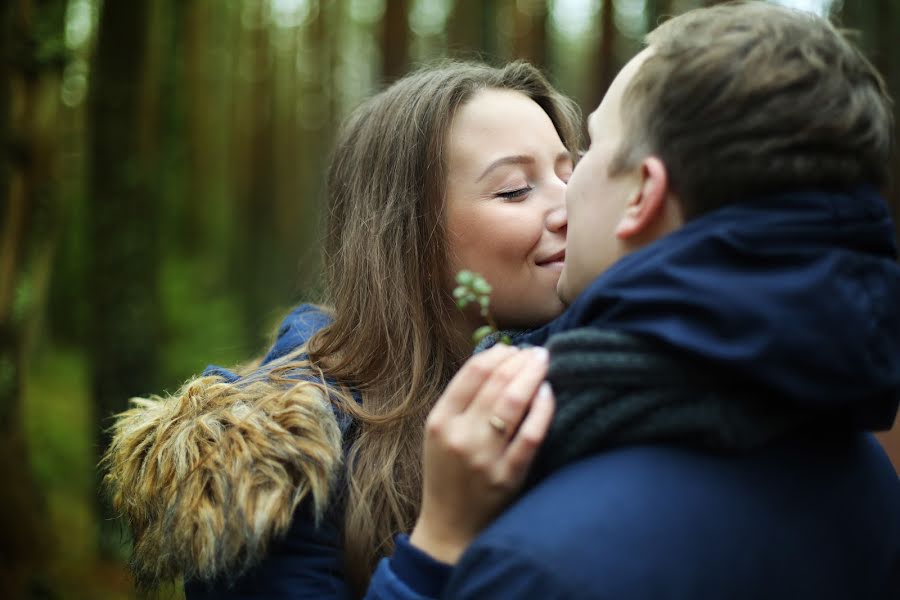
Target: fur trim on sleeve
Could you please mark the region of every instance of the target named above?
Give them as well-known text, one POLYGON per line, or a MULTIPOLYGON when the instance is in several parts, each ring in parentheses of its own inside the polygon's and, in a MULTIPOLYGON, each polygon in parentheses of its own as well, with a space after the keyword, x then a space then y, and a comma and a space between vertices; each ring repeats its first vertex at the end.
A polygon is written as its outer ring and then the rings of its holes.
POLYGON ((102 459, 106 484, 116 511, 126 519, 134 538, 132 566, 137 582, 147 585, 181 576, 207 580, 219 577, 234 578, 263 557, 270 540, 285 533, 299 504, 309 495, 315 519, 321 518, 342 459, 341 433, 330 402, 322 385, 303 381, 287 389, 256 383, 238 386, 209 375, 189 382, 177 395, 166 398, 133 399, 134 407, 117 416, 110 448, 102 459))

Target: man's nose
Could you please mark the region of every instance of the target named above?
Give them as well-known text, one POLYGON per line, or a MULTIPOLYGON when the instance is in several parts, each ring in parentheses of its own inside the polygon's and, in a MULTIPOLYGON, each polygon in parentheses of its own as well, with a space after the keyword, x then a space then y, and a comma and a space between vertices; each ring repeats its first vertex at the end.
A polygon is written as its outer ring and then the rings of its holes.
POLYGON ((565 202, 563 196, 563 201, 558 203, 555 207, 548 211, 546 218, 546 228, 552 232, 558 232, 565 233, 566 231, 568 222, 567 213, 565 202))
POLYGON ((567 183, 558 177, 552 186, 551 184, 548 198, 549 206, 545 221, 546 226, 549 231, 566 233, 568 221, 566 205, 566 193, 567 183))

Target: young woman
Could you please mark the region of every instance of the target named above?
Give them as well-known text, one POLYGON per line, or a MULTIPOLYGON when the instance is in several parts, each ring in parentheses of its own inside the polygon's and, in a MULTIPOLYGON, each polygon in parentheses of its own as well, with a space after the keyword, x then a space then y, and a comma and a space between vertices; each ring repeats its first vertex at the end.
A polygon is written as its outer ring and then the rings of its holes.
POLYGON ((537 374, 526 389, 458 408, 471 418, 481 415, 479 434, 461 440, 460 453, 495 465, 472 480, 471 503, 464 507, 442 505, 441 494, 428 499, 421 516, 423 431, 428 413, 472 348, 470 338, 482 317, 457 310, 452 295, 455 273, 464 267, 479 272, 493 285, 490 313, 501 328, 525 328, 542 324, 562 312, 555 290, 565 251, 566 222, 564 191, 578 144, 580 121, 574 104, 554 90, 537 70, 522 62, 498 69, 476 64, 448 63, 409 75, 367 101, 348 118, 338 137, 328 176, 327 221, 323 251, 327 309, 303 305, 286 318, 275 346, 257 368, 242 376, 220 369, 209 370, 172 397, 141 400, 118 420, 106 464, 113 501, 126 518, 134 535, 134 571, 143 583, 184 576, 188 598, 324 598, 363 594, 378 560, 393 553, 395 534, 414 530, 413 543, 435 558, 451 560, 516 488, 551 417, 552 400, 544 389, 526 418, 522 394, 531 399, 547 365, 545 352, 498 349, 488 359, 537 374))

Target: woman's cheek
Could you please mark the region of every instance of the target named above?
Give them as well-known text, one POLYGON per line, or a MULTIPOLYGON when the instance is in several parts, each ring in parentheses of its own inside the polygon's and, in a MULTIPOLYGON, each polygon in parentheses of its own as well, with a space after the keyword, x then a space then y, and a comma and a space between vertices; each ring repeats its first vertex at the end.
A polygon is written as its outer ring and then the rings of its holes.
POLYGON ((509 223, 506 227, 509 233, 507 246, 510 250, 509 257, 518 257, 523 260, 531 258, 531 252, 540 241, 543 231, 543 220, 541 216, 537 214, 532 210, 518 216, 516 220, 509 223))

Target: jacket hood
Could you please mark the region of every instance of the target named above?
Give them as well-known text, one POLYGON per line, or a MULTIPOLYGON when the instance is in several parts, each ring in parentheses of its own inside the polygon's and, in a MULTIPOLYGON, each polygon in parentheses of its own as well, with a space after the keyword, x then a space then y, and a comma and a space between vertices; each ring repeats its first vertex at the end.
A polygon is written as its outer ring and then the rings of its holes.
POLYGON ((543 343, 554 333, 590 326, 648 337, 707 364, 709 369, 770 390, 800 406, 841 414, 863 429, 890 428, 900 400, 900 276, 893 227, 882 197, 869 187, 845 193, 801 192, 768 196, 727 206, 689 222, 675 232, 626 257, 595 280, 557 320, 527 337, 531 343, 543 343))
MULTIPOLYGON (((106 484, 114 506, 130 526, 134 542, 132 566, 136 578, 142 585, 178 577, 205 579, 236 577, 262 558, 270 541, 287 532, 295 512, 303 502, 316 519, 323 517, 342 459, 342 433, 325 385, 304 379, 291 386, 272 386, 259 377, 241 378, 222 370, 207 369, 207 374, 189 382, 175 396, 133 400, 133 408, 117 416, 110 447, 102 461, 106 484)), ((277 359, 305 341, 313 330, 296 310, 285 322, 279 336, 277 359)))

